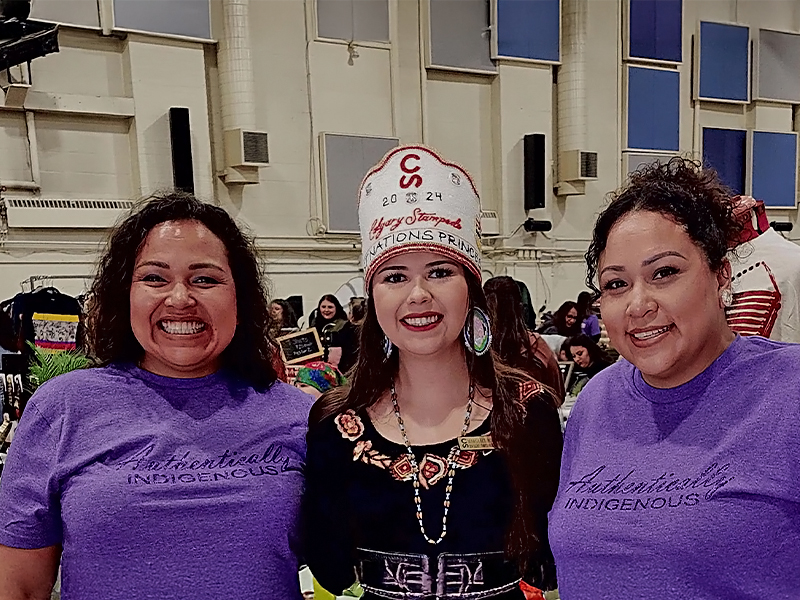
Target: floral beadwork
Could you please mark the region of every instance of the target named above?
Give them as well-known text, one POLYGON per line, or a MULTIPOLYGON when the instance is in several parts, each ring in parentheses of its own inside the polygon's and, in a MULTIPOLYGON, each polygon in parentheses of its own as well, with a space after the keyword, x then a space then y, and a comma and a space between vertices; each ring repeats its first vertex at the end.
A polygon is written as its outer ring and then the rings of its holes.
POLYGON ((444 478, 447 473, 448 467, 448 463, 447 459, 431 454, 425 454, 419 465, 419 476, 420 484, 426 489, 435 484, 439 481, 444 478))
POLYGON ((361 418, 351 409, 349 409, 340 414, 334 419, 338 430, 344 439, 348 439, 354 441, 361 437, 364 431, 364 426, 361 418))
POLYGON ((376 466, 383 469, 389 468, 391 463, 391 458, 378 452, 372 448, 372 442, 368 440, 361 440, 356 443, 353 454, 353 461, 359 461, 376 466))
MULTIPOLYGON (((353 448, 353 461, 375 466, 388 471, 396 481, 413 481, 413 467, 408 453, 404 451, 394 459, 374 449, 372 440, 361 439, 365 429, 363 421, 352 409, 348 409, 334 418, 337 428, 343 438, 349 440, 355 444, 353 448)), ((477 464, 479 457, 489 455, 492 451, 475 451, 459 450, 455 446, 447 457, 442 457, 435 454, 426 453, 418 464, 420 485, 427 489, 445 479, 448 474, 448 465, 451 455, 455 469, 467 469, 477 464)))
MULTIPOLYGON (((420 485, 426 489, 442 480, 447 474, 448 458, 441 457, 427 452, 419 463, 419 473, 420 485)), ((413 477, 413 470, 408 453, 403 453, 390 464, 389 470, 394 479, 401 481, 411 481, 413 477)), ((478 461, 479 453, 474 451, 463 451, 455 450, 454 464, 457 469, 466 469, 475 465, 478 461)), ((487 451, 482 454, 486 455, 491 451, 487 451)))

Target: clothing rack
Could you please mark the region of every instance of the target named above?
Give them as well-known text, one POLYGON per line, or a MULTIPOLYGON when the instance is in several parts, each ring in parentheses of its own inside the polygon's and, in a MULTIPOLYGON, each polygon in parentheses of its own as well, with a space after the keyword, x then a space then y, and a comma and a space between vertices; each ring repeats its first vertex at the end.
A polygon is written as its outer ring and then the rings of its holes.
POLYGON ((94 276, 90 275, 65 274, 61 275, 33 275, 19 283, 23 292, 33 292, 37 287, 36 283, 56 279, 66 280, 81 279, 90 279, 94 276), (30 286, 30 289, 26 290, 26 286, 30 286))
POLYGON ((6 451, 11 440, 22 403, 22 398, 23 386, 22 375, 17 373, 0 373, 0 450, 6 451))

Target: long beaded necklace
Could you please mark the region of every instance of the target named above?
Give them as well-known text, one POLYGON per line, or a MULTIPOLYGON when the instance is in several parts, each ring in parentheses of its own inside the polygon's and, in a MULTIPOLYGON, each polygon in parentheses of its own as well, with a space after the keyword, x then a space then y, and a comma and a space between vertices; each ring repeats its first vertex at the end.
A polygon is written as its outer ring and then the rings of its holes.
MULTIPOLYGON (((441 535, 435 540, 429 537, 425 530, 423 522, 422 503, 420 495, 419 467, 408 438, 402 418, 400 414, 394 382, 392 382, 390 389, 395 414, 402 437, 407 450, 412 469, 412 477, 414 492, 414 500, 416 507, 416 515, 422 535, 427 542, 434 545, 438 544, 445 538, 447 531, 447 521, 450 504, 450 499, 455 471, 455 463, 458 447, 454 445, 448 456, 448 479, 445 491, 444 510, 441 535)), ((470 384, 469 395, 461 437, 466 436, 469 428, 474 398, 474 385, 470 384)))

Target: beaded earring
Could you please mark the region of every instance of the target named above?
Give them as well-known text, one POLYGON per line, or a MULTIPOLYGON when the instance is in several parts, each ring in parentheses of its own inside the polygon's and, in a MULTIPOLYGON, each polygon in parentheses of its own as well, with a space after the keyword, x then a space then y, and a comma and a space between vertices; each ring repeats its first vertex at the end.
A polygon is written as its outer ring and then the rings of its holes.
POLYGON ((473 307, 468 313, 467 318, 463 332, 463 338, 466 348, 476 356, 483 356, 488 352, 491 346, 492 338, 491 328, 489 319, 485 312, 478 307, 473 307))
POLYGON ((721 299, 724 307, 728 307, 732 306, 733 302, 733 292, 728 288, 726 288, 721 291, 721 299))
POLYGON ((388 361, 391 357, 394 347, 390 339, 384 333, 383 351, 384 349, 384 361, 388 361))

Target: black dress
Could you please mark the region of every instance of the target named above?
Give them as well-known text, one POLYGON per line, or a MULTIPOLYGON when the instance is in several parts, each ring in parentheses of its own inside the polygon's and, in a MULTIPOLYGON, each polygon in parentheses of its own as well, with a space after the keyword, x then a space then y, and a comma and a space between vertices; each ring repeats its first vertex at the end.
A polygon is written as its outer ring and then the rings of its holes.
MULTIPOLYGON (((491 598, 495 600, 523 600, 516 566, 504 558, 505 536, 513 511, 513 493, 506 463, 498 450, 458 451, 445 538, 436 546, 424 540, 416 515, 411 469, 406 447, 382 438, 366 415, 347 411, 312 428, 308 436, 304 510, 306 521, 306 561, 320 584, 333 593, 340 593, 358 578, 365 590, 364 600, 381 598, 420 599, 491 598), (489 596, 479 594, 488 590, 497 591, 489 596)), ((448 456, 458 440, 413 448, 420 472, 423 520, 428 537, 438 539, 442 529, 443 506, 448 478, 448 456)), ((560 453, 560 428, 555 408, 546 428, 558 436, 556 451, 560 453)), ((478 436, 490 433, 490 417, 467 435, 478 436)), ((557 482, 558 463, 553 476, 557 482)))

